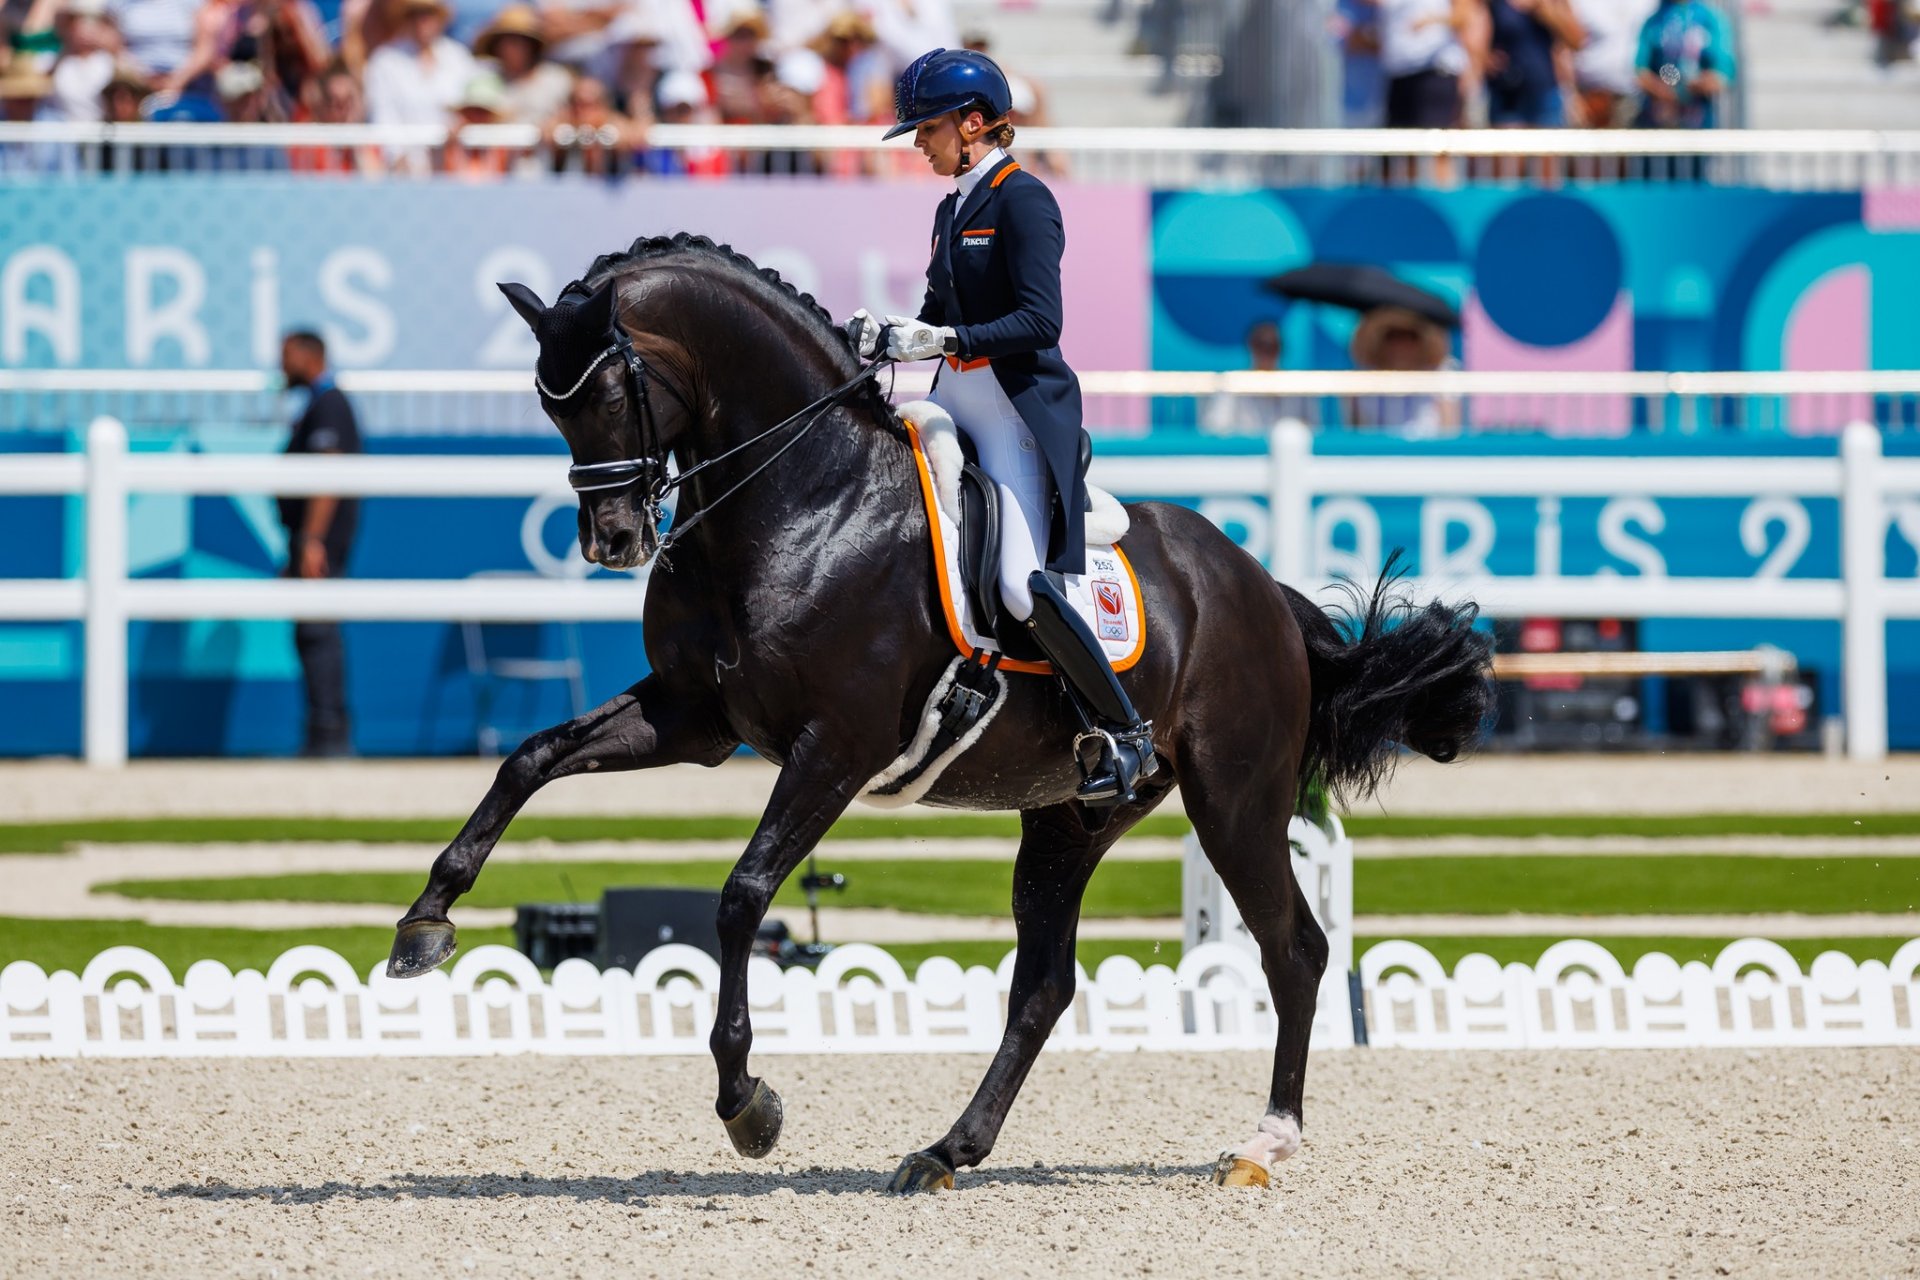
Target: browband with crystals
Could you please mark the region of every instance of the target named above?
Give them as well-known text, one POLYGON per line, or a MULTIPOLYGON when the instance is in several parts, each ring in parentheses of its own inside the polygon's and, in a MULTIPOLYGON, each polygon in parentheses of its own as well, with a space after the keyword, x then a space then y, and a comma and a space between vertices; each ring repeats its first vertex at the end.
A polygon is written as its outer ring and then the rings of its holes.
POLYGON ((539 374, 536 363, 534 380, 537 391, 545 397, 558 403, 564 403, 578 393, 595 370, 611 356, 619 353, 621 348, 618 343, 604 350, 592 360, 572 387, 563 393, 555 393, 545 385, 539 374))

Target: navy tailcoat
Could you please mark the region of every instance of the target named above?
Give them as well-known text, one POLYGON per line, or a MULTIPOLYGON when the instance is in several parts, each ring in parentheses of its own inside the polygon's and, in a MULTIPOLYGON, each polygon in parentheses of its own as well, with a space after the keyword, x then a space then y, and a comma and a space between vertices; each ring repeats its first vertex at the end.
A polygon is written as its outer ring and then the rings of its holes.
POLYGON ((962 362, 985 358, 1008 398, 1034 436, 1048 463, 1053 492, 1047 568, 1064 573, 1084 573, 1085 477, 1079 472, 1082 406, 1079 382, 1058 349, 1063 320, 1061 264, 1065 240, 1060 208, 1045 184, 1007 157, 982 178, 954 217, 958 190, 941 202, 935 217, 927 289, 918 320, 955 329, 962 362))

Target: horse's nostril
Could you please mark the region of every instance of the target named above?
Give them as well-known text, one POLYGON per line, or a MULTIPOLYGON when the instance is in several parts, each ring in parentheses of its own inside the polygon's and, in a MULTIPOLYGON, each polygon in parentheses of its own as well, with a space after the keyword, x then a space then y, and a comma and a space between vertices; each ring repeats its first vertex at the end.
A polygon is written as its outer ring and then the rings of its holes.
POLYGON ((624 564, 628 559, 634 543, 634 536, 631 530, 624 529, 614 532, 607 540, 607 561, 614 564, 624 564))

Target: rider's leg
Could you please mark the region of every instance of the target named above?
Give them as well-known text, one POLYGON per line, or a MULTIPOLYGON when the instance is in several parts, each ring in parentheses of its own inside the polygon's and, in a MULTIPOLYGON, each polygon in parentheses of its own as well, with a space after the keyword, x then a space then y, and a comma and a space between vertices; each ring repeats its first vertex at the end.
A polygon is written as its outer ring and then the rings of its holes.
POLYGON ((1136 783, 1156 772, 1151 722, 1141 719, 1088 625, 1048 573, 1035 570, 1028 579, 1033 608, 1027 623, 1030 634, 1095 716, 1104 735, 1101 764, 1084 780, 1077 797, 1089 805, 1131 803, 1136 783))
POLYGON ((1046 536, 1047 504, 1042 482, 1014 484, 998 483, 1000 526, 999 588, 1004 608, 1016 620, 1026 622, 1032 614, 1034 601, 1028 579, 1043 568, 1042 539, 1046 536))
POLYGON ((988 434, 991 444, 976 443, 985 467, 991 455, 1000 496, 1000 589, 1007 612, 1027 624, 1029 632, 1093 715, 1104 734, 1101 762, 1078 791, 1082 802, 1099 805, 1129 802, 1137 782, 1155 771, 1150 725, 1141 720, 1089 625, 1043 568, 1050 521, 1050 484, 1045 461, 1025 423, 1009 412, 988 434))
POLYGON ((1011 617, 1023 623, 1031 614, 1032 600, 1027 584, 1030 574, 1043 566, 1051 513, 1050 485, 1044 457, 1033 436, 988 369, 965 372, 944 370, 932 398, 950 413, 974 447, 978 464, 998 489, 1000 521, 1000 595, 1011 617))
POLYGON ((1090 628, 1043 571, 1050 522, 1051 492, 1046 461, 1033 435, 987 369, 963 374, 944 371, 935 396, 973 441, 980 466, 995 483, 1000 497, 1000 584, 1002 600, 1011 616, 1026 623, 1031 635, 1096 718, 1103 733, 1101 763, 1083 783, 1078 796, 1085 803, 1101 805, 1131 801, 1135 782, 1155 772, 1150 723, 1141 721, 1090 628))

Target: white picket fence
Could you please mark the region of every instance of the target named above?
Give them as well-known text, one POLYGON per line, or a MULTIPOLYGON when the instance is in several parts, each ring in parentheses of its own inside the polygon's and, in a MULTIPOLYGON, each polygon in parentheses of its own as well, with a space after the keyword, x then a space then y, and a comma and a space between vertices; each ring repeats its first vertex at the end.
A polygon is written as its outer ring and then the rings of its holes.
MULTIPOLYGON (((18 961, 0 971, 0 1057, 386 1057, 515 1054, 705 1054, 720 974, 714 960, 694 948, 669 944, 650 953, 631 971, 566 960, 547 982, 526 957, 504 946, 477 947, 447 971, 406 982, 387 979, 379 966, 363 981, 343 958, 321 947, 296 946, 263 973, 201 960, 178 982, 159 959, 135 947, 111 947, 77 975, 18 961)), ((1360 958, 1358 973, 1368 1044, 1412 1048, 1573 1048, 1920 1044, 1920 938, 1903 946, 1890 965, 1824 953, 1806 974, 1778 944, 1749 938, 1729 945, 1712 965, 1647 954, 1627 974, 1609 952, 1591 941, 1562 941, 1530 966, 1467 956, 1450 976, 1429 952, 1407 941, 1382 942, 1360 958)), ((753 960, 749 986, 757 1053, 990 1052, 1000 1039, 1013 956, 992 970, 933 957, 910 978, 889 953, 857 943, 834 950, 815 973, 753 960)), ((1074 1007, 1051 1038, 1054 1047, 1085 1049, 1265 1049, 1273 1044, 1275 1019, 1256 960, 1241 949, 1216 942, 1189 951, 1174 968, 1109 957, 1091 977, 1081 970, 1074 1007)))
POLYGON ((1920 938, 1903 945, 1890 963, 1858 962, 1838 952, 1822 953, 1805 973, 1783 946, 1752 937, 1730 943, 1710 965, 1695 961, 1682 965, 1663 953, 1643 954, 1630 973, 1601 945, 1578 939, 1556 943, 1532 966, 1515 963, 1503 967, 1487 955, 1464 956, 1450 976, 1426 949, 1404 940, 1379 943, 1360 958, 1360 984, 1367 997, 1370 1045, 1416 1048, 1628 1048, 1706 1046, 1920 1045, 1920 938))

